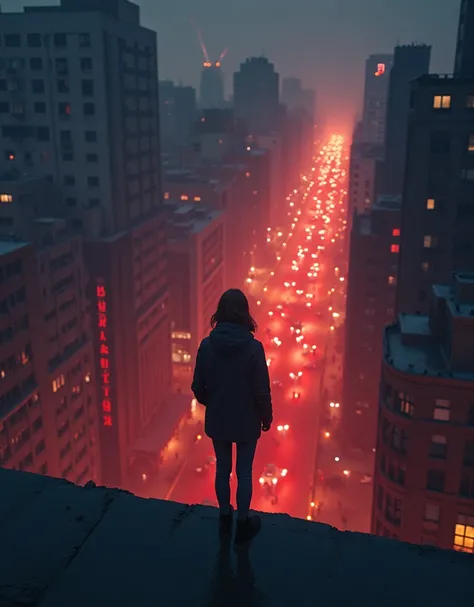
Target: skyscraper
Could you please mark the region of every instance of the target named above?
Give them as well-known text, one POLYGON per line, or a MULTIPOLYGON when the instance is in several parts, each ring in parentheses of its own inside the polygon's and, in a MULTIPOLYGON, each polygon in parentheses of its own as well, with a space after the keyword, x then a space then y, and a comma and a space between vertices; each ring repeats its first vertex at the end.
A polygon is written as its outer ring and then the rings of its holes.
POLYGON ((188 143, 192 131, 192 127, 196 119, 197 111, 196 90, 190 86, 177 85, 169 80, 159 81, 160 123, 160 131, 162 146, 162 152, 167 153, 173 153, 179 148, 188 143))
POLYGON ((37 176, 50 175, 62 192, 64 213, 73 229, 80 229, 88 238, 85 250, 90 272, 100 430, 104 482, 111 485, 127 484, 135 440, 157 412, 166 395, 170 383, 169 326, 167 311, 167 289, 164 223, 159 213, 161 198, 156 34, 140 25, 139 7, 126 0, 62 0, 61 6, 31 7, 20 13, 0 14, 0 30, 2 34, 2 69, 0 83, 6 111, 0 114, 0 154, 10 169, 37 176))
POLYGON ((455 76, 461 78, 474 78, 474 40, 472 33, 474 30, 474 0, 461 0, 460 14, 459 21, 456 49, 454 71, 455 76))
POLYGON ((202 66, 199 93, 199 105, 201 109, 219 109, 225 107, 224 88, 224 78, 220 61, 215 62, 205 61, 202 66))
POLYGON ((363 106, 362 129, 361 135, 363 143, 376 143, 383 144, 385 137, 386 107, 390 72, 393 61, 393 55, 389 54, 375 54, 369 56, 366 62, 364 95, 363 106))
POLYGON ((248 134, 266 134, 277 128, 279 115, 279 75, 275 70, 274 65, 264 56, 250 58, 240 65, 240 70, 234 73, 234 108, 236 118, 243 121, 246 125, 248 134))
POLYGON ((383 187, 385 194, 401 195, 405 168, 406 146, 408 122, 408 117, 410 106, 410 85, 413 80, 429 72, 431 47, 427 45, 413 45, 396 46, 394 50, 394 59, 393 66, 390 72, 386 123, 384 177, 383 187))

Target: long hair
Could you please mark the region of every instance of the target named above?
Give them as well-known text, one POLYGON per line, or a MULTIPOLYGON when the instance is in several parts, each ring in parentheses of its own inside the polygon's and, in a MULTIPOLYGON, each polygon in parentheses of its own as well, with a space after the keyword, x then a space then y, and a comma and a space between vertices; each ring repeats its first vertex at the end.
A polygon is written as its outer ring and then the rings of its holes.
POLYGON ((227 322, 240 325, 248 329, 250 332, 255 333, 257 329, 257 324, 251 315, 248 301, 244 293, 239 289, 234 288, 224 292, 219 300, 216 312, 211 316, 211 327, 213 328, 221 322, 227 322))

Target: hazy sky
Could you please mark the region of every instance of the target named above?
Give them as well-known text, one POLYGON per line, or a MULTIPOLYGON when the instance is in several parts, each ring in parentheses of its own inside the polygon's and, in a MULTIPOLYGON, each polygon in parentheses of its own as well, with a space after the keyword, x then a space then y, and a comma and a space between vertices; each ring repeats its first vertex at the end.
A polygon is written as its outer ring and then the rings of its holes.
MULTIPOLYGON (((331 119, 351 120, 360 107, 361 101, 365 58, 371 53, 390 52, 396 43, 424 42, 433 46, 431 71, 452 73, 455 41, 460 0, 135 0, 142 8, 142 24, 158 32, 160 78, 170 78, 197 86, 202 58, 192 21, 199 24, 210 55, 217 57, 226 45, 230 50, 222 66, 226 74, 227 92, 231 91, 232 73, 246 57, 265 53, 274 64, 282 77, 291 76, 301 77, 307 86, 315 88, 322 107, 332 114, 331 119)), ((0 0, 3 10, 17 10, 24 4, 32 5, 57 4, 56 0, 0 0)))

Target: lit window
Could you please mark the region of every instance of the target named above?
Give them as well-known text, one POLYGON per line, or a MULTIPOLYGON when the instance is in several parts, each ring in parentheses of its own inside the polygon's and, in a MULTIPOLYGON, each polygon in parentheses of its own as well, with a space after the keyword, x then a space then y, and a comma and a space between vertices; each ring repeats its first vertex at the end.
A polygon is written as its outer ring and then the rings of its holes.
POLYGON ((194 201, 199 202, 201 201, 201 197, 199 196, 195 196, 193 199, 194 201))
POLYGON ((400 229, 396 228, 395 227, 392 231, 392 236, 396 237, 400 236, 400 229))
POLYGON ((186 201, 190 198, 186 195, 181 195, 180 198, 182 201, 186 201))
POLYGON ((474 95, 468 95, 466 101, 466 107, 472 109, 474 109, 474 95))
POLYGON ((393 276, 388 276, 388 284, 391 285, 395 285, 396 283, 396 278, 393 276))
POLYGON ((469 136, 468 143, 468 151, 470 152, 474 152, 474 134, 470 134, 469 136))
POLYGON ((458 551, 470 553, 474 553, 474 516, 457 515, 457 522, 455 526, 454 536, 453 549, 458 551))
POLYGON ((436 109, 449 109, 451 106, 451 96, 449 95, 436 95, 433 99, 433 108, 436 109))
POLYGON ((0 194, 0 202, 5 203, 11 203, 13 199, 12 200, 12 195, 8 194, 0 194))
POLYGON ((439 421, 449 421, 450 417, 450 403, 448 400, 440 399, 436 399, 435 407, 434 409, 433 418, 439 421))
POLYGON ((169 192, 165 192, 164 195, 164 199, 167 200, 170 198, 170 194, 169 192))
POLYGON ((65 385, 65 378, 63 374, 61 374, 57 379, 53 380, 52 385, 53 392, 57 392, 59 389, 65 385))
POLYGON ((423 242, 424 248, 428 248, 432 247, 433 241, 432 236, 428 235, 426 235, 424 236, 424 240, 423 242))
POLYGON ((429 268, 429 263, 425 261, 421 263, 421 267, 424 272, 427 272, 429 268))
POLYGON ((429 198, 431 199, 427 199, 426 206, 427 209, 429 210, 433 210, 435 207, 435 199, 429 198))
POLYGON ((392 244, 391 247, 391 252, 394 253, 398 253, 400 248, 398 244, 392 244))

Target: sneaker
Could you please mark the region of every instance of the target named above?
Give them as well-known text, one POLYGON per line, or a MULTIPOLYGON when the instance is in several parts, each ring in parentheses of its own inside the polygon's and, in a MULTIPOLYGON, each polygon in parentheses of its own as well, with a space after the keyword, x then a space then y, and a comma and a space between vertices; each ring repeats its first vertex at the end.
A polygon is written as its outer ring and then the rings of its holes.
POLYGON ((232 505, 230 505, 230 509, 228 514, 224 515, 219 515, 219 535, 230 535, 232 531, 234 509, 232 505))
POLYGON ((257 515, 253 515, 248 517, 244 520, 237 520, 237 528, 235 538, 235 543, 241 543, 249 541, 258 534, 261 528, 261 517, 257 515))

